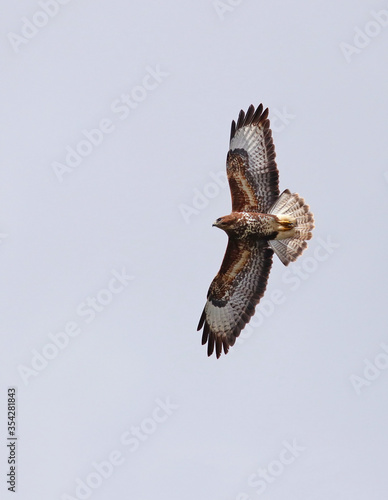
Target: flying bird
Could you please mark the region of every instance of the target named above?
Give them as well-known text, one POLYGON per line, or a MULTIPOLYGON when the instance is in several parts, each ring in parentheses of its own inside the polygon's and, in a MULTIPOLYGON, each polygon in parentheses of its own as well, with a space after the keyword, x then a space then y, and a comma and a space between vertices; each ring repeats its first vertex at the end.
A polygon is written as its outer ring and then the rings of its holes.
POLYGON ((269 111, 260 104, 256 110, 252 104, 246 112, 240 111, 237 124, 232 120, 229 151, 227 155, 226 167, 232 201, 232 213, 217 219, 213 225, 225 231, 228 237, 228 244, 220 270, 213 280, 208 291, 207 300, 198 325, 198 331, 203 328, 202 344, 208 344, 207 349, 209 357, 215 350, 218 359, 223 349, 226 354, 254 313, 256 306, 264 295, 272 263, 274 251, 285 266, 296 260, 307 246, 306 240, 311 238, 314 225, 313 216, 303 198, 287 189, 279 195, 279 175, 275 160, 275 151, 268 117, 269 111))

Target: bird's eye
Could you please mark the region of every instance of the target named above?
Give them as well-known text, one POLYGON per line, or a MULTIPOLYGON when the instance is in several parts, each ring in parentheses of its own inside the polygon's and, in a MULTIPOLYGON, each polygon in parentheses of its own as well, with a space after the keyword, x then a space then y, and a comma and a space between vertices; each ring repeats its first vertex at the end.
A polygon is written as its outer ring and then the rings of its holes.
POLYGON ((219 218, 215 221, 218 223, 220 223, 222 220, 222 218, 219 218))

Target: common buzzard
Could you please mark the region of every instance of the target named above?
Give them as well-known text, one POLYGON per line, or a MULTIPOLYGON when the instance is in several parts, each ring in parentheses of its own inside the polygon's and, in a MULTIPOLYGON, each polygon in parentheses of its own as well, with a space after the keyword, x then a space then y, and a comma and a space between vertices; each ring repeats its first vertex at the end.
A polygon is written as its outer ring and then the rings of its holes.
POLYGON ((267 110, 260 104, 256 110, 252 104, 246 114, 241 109, 237 122, 232 121, 230 140, 230 147, 227 157, 227 173, 232 199, 232 214, 218 218, 213 225, 224 230, 228 236, 228 244, 220 270, 210 285, 205 306, 198 325, 198 330, 203 329, 202 344, 208 343, 208 356, 212 355, 214 348, 219 359, 223 348, 225 355, 254 313, 256 307, 265 291, 272 262, 273 251, 277 254, 283 264, 287 266, 290 262, 295 261, 307 246, 306 240, 311 238, 314 225, 313 214, 309 211, 309 207, 299 195, 286 190, 279 196, 278 171, 275 160, 275 153, 267 110))

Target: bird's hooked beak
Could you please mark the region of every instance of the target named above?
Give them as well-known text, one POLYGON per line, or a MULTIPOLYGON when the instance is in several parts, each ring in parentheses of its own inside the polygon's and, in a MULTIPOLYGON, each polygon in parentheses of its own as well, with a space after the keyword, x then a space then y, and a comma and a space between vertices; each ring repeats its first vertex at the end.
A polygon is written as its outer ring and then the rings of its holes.
POLYGON ((222 218, 218 218, 212 225, 212 227, 220 227, 220 223, 222 222, 222 218))

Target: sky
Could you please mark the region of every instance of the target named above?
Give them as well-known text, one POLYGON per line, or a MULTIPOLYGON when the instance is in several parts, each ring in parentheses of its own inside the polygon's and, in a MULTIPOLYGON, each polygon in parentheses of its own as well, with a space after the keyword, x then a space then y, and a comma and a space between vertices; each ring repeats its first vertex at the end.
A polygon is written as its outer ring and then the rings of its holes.
POLYGON ((5 4, 0 22, 1 93, 0 271, 1 361, 0 424, 1 497, 28 500, 182 499, 225 500, 327 500, 385 500, 387 488, 388 345, 386 291, 386 214, 388 209, 387 84, 388 3, 379 0, 267 2, 248 0, 118 1, 24 0, 5 4), (224 174, 231 122, 241 110, 262 103, 269 111, 282 190, 287 188, 303 196, 316 217, 313 237, 303 255, 287 268, 275 257, 266 293, 251 321, 227 356, 209 358, 196 329, 210 283, 220 266, 228 238, 211 223, 231 210, 230 194, 224 174))

